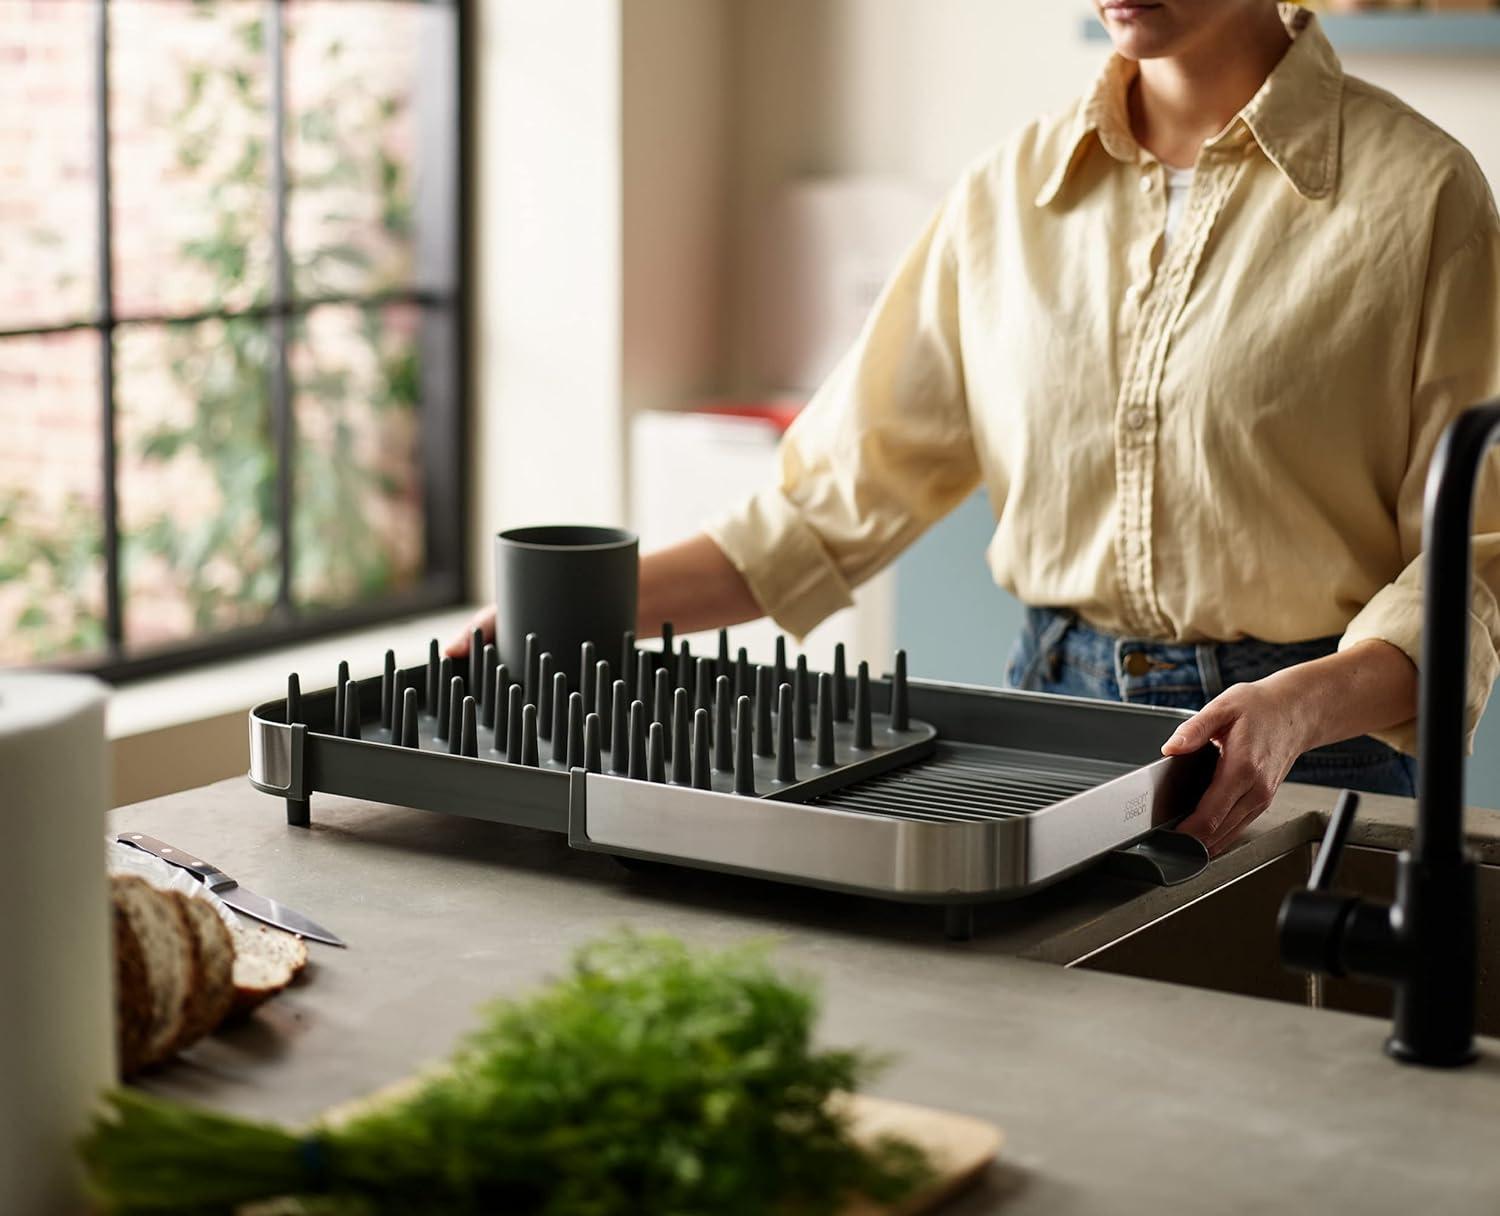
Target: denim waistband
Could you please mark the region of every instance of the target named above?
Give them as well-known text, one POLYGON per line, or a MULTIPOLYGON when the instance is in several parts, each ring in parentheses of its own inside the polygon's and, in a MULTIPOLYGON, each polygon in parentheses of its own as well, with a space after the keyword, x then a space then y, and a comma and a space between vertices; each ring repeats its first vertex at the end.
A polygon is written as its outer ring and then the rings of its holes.
POLYGON ((1113 699, 1132 700, 1154 694, 1175 693, 1211 700, 1231 684, 1257 680, 1294 665, 1331 655, 1337 651, 1339 637, 1333 636, 1291 643, 1276 643, 1250 638, 1229 642, 1177 643, 1112 635, 1093 628, 1071 613, 1048 608, 1028 608, 1025 621, 1026 649, 1045 674, 1053 679, 1063 666, 1112 689, 1113 699))

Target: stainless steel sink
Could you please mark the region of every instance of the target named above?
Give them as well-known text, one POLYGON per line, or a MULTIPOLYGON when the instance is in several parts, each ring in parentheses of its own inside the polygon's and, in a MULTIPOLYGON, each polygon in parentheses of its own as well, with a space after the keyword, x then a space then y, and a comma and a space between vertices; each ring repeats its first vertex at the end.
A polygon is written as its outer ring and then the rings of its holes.
MULTIPOLYGON (((1288 853, 1119 940, 1073 961, 1067 965, 1244 995, 1389 1018, 1391 1012, 1392 990, 1382 986, 1289 972, 1281 965, 1276 937, 1276 917, 1284 895, 1306 884, 1316 846, 1308 844, 1288 853)), ((1495 949, 1500 940, 1500 866, 1479 866, 1478 883, 1480 959, 1478 973, 1477 1032, 1500 1036, 1500 972, 1495 949)), ((1341 891, 1387 901, 1393 899, 1396 853, 1352 846, 1346 850, 1337 885, 1341 891)))

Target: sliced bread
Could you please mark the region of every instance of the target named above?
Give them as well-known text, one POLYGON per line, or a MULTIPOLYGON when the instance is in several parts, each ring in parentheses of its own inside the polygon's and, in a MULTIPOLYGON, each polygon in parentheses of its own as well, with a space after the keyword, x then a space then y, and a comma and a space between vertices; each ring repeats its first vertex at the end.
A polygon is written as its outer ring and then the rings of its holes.
POLYGON ((138 876, 118 875, 111 878, 112 901, 117 921, 117 938, 133 939, 117 952, 117 981, 121 987, 120 1007, 132 1006, 131 1017, 120 1017, 122 1070, 127 1075, 168 1058, 182 1034, 191 995, 198 983, 197 943, 181 897, 160 891, 138 876), (136 1042, 138 1023, 127 1036, 125 1022, 137 1023, 143 1008, 150 1014, 143 1042, 136 1042), (141 986, 135 962, 141 963, 146 983, 141 986))
POLYGON ((307 947, 302 939, 286 932, 242 918, 233 932, 235 951, 233 974, 235 992, 232 1011, 238 1013, 248 1012, 288 986, 305 967, 308 959, 307 947))
POLYGON ((181 1050, 215 1029, 232 1008, 235 995, 234 975, 235 949, 233 938, 223 919, 207 899, 189 896, 174 891, 193 931, 198 982, 190 994, 182 1030, 175 1047, 181 1050))

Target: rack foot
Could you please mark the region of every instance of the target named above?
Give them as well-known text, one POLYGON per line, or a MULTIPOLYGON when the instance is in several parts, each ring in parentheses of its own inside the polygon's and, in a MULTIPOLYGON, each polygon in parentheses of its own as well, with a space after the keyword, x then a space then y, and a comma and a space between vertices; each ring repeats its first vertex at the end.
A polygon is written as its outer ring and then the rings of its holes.
POLYGON ((954 941, 970 941, 974 933, 974 907, 968 904, 951 904, 944 907, 944 933, 947 940, 954 941))
POLYGON ((310 826, 310 799, 295 799, 287 798, 286 803, 286 818, 289 826, 306 828, 310 826))

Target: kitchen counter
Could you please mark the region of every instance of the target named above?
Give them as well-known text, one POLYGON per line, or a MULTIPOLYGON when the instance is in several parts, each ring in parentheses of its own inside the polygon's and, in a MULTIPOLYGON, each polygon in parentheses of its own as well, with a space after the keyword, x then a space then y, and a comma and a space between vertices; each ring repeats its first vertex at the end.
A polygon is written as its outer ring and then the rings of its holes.
MULTIPOLYGON (((249 886, 307 912, 352 943, 346 952, 313 944, 308 977, 244 1025, 206 1041, 144 1084, 152 1091, 245 1115, 295 1121, 382 1086, 449 1052, 485 999, 526 991, 563 968, 573 947, 624 924, 713 945, 770 935, 782 964, 816 974, 825 993, 824 1037, 895 1054, 875 1092, 989 1118, 1008 1133, 1002 1165, 949 1210, 1025 1214, 1243 1211, 1490 1212, 1500 1207, 1500 1158, 1492 1144, 1500 1112, 1500 1040, 1484 1040, 1480 1064, 1451 1073, 1397 1066, 1380 1053, 1386 1025, 1372 1019, 1056 966, 1125 936, 1319 835, 1335 791, 1289 785, 1236 848, 1187 885, 1157 889, 1090 870, 1024 901, 981 908, 973 942, 945 942, 938 911, 682 869, 629 873, 609 857, 570 850, 561 836, 318 795, 310 831, 286 827, 280 803, 237 779, 113 811, 111 831, 141 830, 207 857, 249 886)), ((1394 850, 1409 838, 1413 808, 1408 800, 1366 796, 1351 842, 1394 850)), ((1500 862, 1500 813, 1469 811, 1469 840, 1486 863, 1500 862)))

